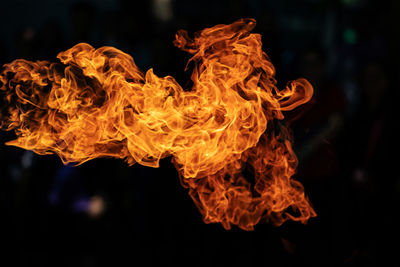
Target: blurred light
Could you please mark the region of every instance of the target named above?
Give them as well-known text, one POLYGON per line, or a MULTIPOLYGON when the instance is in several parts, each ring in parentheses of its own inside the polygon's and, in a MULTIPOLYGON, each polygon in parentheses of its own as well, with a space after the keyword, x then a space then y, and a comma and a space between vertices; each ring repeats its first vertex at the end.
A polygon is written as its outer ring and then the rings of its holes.
POLYGON ((86 197, 81 197, 83 198, 80 198, 73 203, 73 210, 76 212, 88 212, 89 210, 89 205, 91 200, 86 197))
POLYGON ((21 159, 21 163, 22 167, 26 169, 27 168, 31 167, 33 162, 33 157, 34 155, 32 151, 25 151, 21 159))
POLYGON ((95 196, 91 198, 88 204, 88 215, 93 218, 96 218, 100 216, 104 211, 105 207, 105 203, 102 197, 100 196, 95 196))
POLYGON ((22 35, 23 39, 24 40, 29 41, 33 40, 36 34, 36 32, 34 28, 30 27, 29 27, 25 29, 24 30, 22 35))
POLYGON ((357 5, 359 1, 357 0, 341 0, 341 2, 345 5, 350 6, 348 7, 353 7, 357 5))
POLYGON ((166 22, 172 19, 173 17, 173 13, 172 9, 171 0, 153 0, 153 12, 155 17, 160 20, 166 22))
POLYGON ((352 29, 348 28, 344 30, 343 34, 343 38, 344 42, 351 44, 356 44, 357 42, 357 33, 352 29))

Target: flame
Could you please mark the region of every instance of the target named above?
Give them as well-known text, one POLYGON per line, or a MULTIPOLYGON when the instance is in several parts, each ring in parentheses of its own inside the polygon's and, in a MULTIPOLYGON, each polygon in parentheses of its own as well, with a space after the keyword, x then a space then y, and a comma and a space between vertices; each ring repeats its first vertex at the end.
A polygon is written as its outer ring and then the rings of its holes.
POLYGON ((31 150, 41 155, 56 153, 64 163, 83 163, 94 158, 109 157, 124 159, 130 164, 138 163, 149 167, 158 167, 161 158, 171 156, 181 180, 203 216, 205 223, 219 222, 228 230, 233 224, 250 231, 260 220, 269 220, 278 226, 288 219, 303 222, 316 215, 304 193, 303 186, 292 178, 297 166, 297 159, 292 149, 288 131, 282 122, 284 118, 283 111, 291 110, 308 101, 313 93, 312 85, 304 79, 293 80, 284 90, 277 90, 274 67, 262 49, 261 35, 249 32, 255 27, 255 19, 241 19, 229 25, 219 25, 199 31, 192 40, 186 31, 178 31, 174 44, 179 48, 192 54, 193 71, 191 77, 193 84, 192 90, 185 90, 170 76, 160 78, 150 68, 145 74, 137 68, 131 56, 113 47, 94 48, 88 44, 80 43, 57 56, 61 63, 42 61, 33 62, 18 59, 4 66, 0 76, 1 111, 0 120, 2 129, 15 131, 17 139, 6 144, 31 150))

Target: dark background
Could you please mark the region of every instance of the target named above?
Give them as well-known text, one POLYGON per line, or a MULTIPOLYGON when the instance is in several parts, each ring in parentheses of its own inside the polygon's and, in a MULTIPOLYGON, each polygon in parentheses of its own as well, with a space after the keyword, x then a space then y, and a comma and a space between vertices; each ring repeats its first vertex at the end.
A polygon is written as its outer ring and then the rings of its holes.
POLYGON ((125 0, 81 1, 49 0, 27 1, 0 1, 0 65, 18 58, 56 61, 56 54, 80 42, 87 42, 96 47, 111 45, 131 54, 142 71, 152 67, 158 76, 172 75, 182 85, 188 84, 190 72, 182 72, 190 55, 176 49, 172 43, 176 31, 182 28, 192 32, 221 23, 228 24, 241 17, 254 17, 258 23, 254 31, 263 35, 263 47, 276 67, 278 84, 282 88, 288 80, 304 76, 315 86, 315 94, 311 102, 287 117, 292 118, 300 113, 303 117, 292 122, 295 150, 299 158, 298 180, 302 182, 318 216, 305 225, 289 221, 279 228, 262 222, 250 233, 235 227, 228 232, 218 224, 206 225, 186 191, 180 184, 176 171, 169 158, 162 160, 160 168, 154 169, 136 165, 129 168, 123 161, 112 159, 97 159, 77 167, 64 166, 56 156, 38 156, 29 151, 5 146, 4 142, 13 138, 13 133, 0 132, 0 243, 0 266, 260 266, 399 266, 398 252, 400 197, 400 180, 398 168, 398 119, 396 115, 399 86, 399 1, 338 0, 250 1, 218 1, 158 0, 137 2, 125 0))

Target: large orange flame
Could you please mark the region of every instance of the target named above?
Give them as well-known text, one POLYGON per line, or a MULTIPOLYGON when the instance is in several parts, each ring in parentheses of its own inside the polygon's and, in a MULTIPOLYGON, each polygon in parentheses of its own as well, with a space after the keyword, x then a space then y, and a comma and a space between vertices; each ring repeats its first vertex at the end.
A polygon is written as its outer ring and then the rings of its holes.
POLYGON ((171 156, 181 178, 182 185, 188 188, 190 194, 203 216, 206 223, 219 222, 228 230, 232 224, 249 231, 262 219, 267 219, 278 225, 289 219, 304 222, 316 215, 305 195, 302 185, 291 178, 297 168, 297 159, 291 147, 290 139, 286 129, 281 121, 284 117, 282 111, 291 110, 309 100, 313 92, 312 86, 304 79, 293 81, 284 90, 277 90, 274 79, 275 69, 262 49, 261 35, 249 33, 255 27, 255 19, 241 19, 229 25, 219 25, 199 31, 192 40, 185 31, 178 31, 174 45, 194 55, 190 60, 194 66, 192 76, 193 86, 191 90, 185 90, 170 76, 162 78, 155 75, 151 69, 144 74, 136 66, 131 56, 113 47, 94 48, 88 44, 81 43, 57 56, 63 64, 44 61, 32 62, 20 59, 4 66, 0 76, 0 91, 3 103, 0 118, 2 129, 14 130, 18 138, 6 144, 31 150, 41 155, 53 153, 58 154, 64 163, 81 163, 99 157, 112 157, 124 159, 130 164, 136 163, 157 168, 161 158, 171 156))

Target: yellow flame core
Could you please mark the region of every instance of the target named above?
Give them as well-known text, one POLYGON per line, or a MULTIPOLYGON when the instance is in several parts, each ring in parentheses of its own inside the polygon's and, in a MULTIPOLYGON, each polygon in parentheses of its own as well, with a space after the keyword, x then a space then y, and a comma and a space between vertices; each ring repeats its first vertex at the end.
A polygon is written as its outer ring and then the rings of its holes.
POLYGON ((131 56, 113 47, 94 48, 88 44, 81 43, 57 56, 63 64, 44 61, 32 62, 20 59, 5 65, 0 77, 0 91, 4 103, 0 115, 2 128, 15 131, 18 138, 6 144, 31 150, 39 154, 57 153, 64 163, 81 163, 99 157, 112 157, 126 159, 129 164, 137 163, 152 167, 158 167, 160 158, 171 156, 181 178, 182 185, 189 189, 189 193, 202 214, 206 223, 219 222, 228 230, 232 224, 249 231, 263 218, 279 225, 288 219, 304 222, 316 215, 305 195, 302 185, 291 178, 297 168, 297 159, 292 149, 286 129, 278 121, 284 118, 282 111, 291 110, 309 100, 313 93, 312 85, 304 79, 293 80, 284 90, 277 90, 274 79, 275 69, 262 49, 261 36, 249 32, 255 27, 255 19, 241 19, 229 25, 219 25, 199 31, 192 40, 185 31, 178 31, 174 45, 194 55, 189 61, 195 64, 192 74, 193 88, 187 92, 170 76, 160 78, 150 69, 145 74, 138 69, 131 56), (251 183, 243 174, 245 168, 255 178, 251 183), (291 206, 292 212, 286 211, 291 206))

